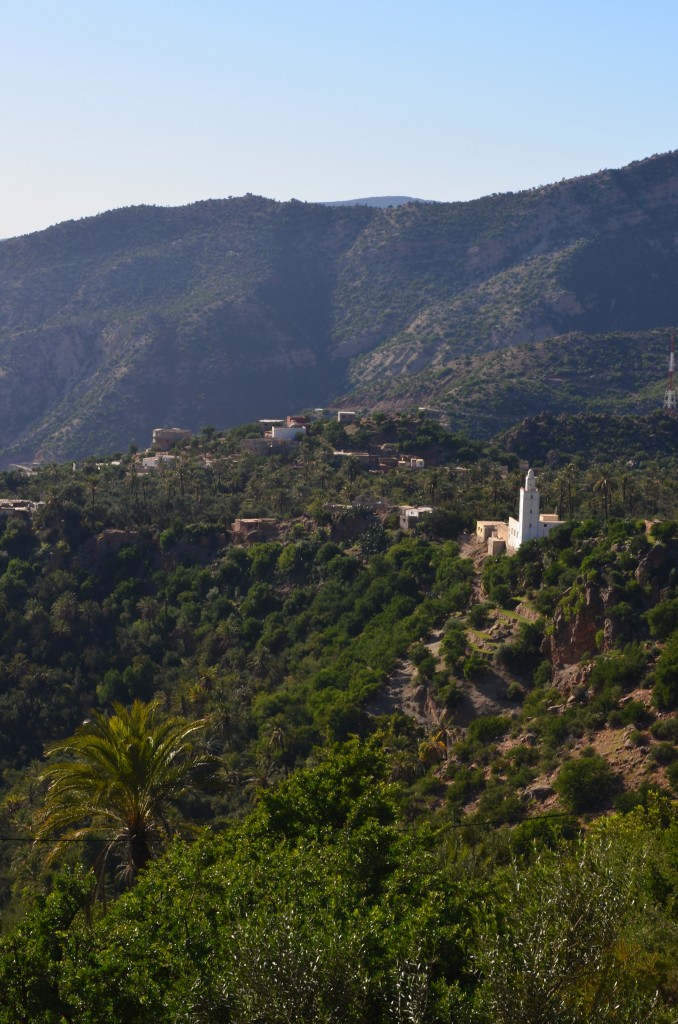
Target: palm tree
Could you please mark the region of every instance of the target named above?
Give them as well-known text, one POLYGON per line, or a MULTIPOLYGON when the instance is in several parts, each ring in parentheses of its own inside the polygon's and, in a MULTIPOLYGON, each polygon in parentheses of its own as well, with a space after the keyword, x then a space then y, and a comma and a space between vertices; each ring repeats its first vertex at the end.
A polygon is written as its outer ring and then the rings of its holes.
POLYGON ((435 469, 430 474, 427 488, 429 497, 432 504, 435 504, 435 498, 440 480, 440 475, 435 469))
POLYGON ((593 484, 593 490, 603 493, 603 506, 604 518, 607 519, 610 506, 610 500, 612 492, 616 490, 616 483, 608 471, 604 471, 602 476, 593 484))
POLYGON ((276 723, 272 728, 268 736, 268 746, 271 751, 277 751, 282 756, 285 752, 285 748, 287 735, 284 726, 280 723, 276 723))
POLYGON ((631 514, 633 513, 633 508, 635 497, 635 489, 633 485, 633 477, 629 474, 623 474, 619 481, 621 490, 622 502, 625 509, 631 514))
POLYGON ((204 782, 216 765, 216 759, 193 748, 192 739, 206 725, 204 721, 189 722, 177 717, 162 717, 159 702, 148 704, 136 700, 130 708, 115 703, 114 714, 109 717, 97 712, 79 728, 71 739, 56 744, 47 751, 47 756, 61 758, 41 772, 40 780, 49 784, 36 832, 36 840, 54 839, 55 847, 50 860, 58 853, 62 844, 80 840, 100 839, 105 845, 96 865, 101 887, 108 858, 114 854, 121 862, 120 876, 130 882, 153 856, 158 848, 177 833, 194 829, 176 814, 175 801, 196 789, 201 778, 204 782))
POLYGON ((565 519, 565 505, 564 494, 567 493, 567 512, 568 518, 572 519, 574 514, 573 486, 577 478, 577 468, 570 462, 561 472, 558 477, 560 488, 559 509, 558 509, 561 519, 565 519))
POLYGON ((454 742, 457 735, 457 731, 454 726, 448 713, 445 711, 438 725, 438 730, 434 734, 432 738, 434 743, 439 744, 444 744, 445 750, 445 756, 449 758, 450 749, 454 742))
POLYGON ((280 774, 279 765, 268 752, 258 756, 248 768, 242 778, 243 790, 253 802, 257 802, 261 793, 272 787, 279 778, 280 774))
POLYGON ((447 748, 446 743, 443 739, 439 738, 440 734, 436 734, 428 737, 419 744, 418 755, 420 762, 427 766, 431 766, 444 760, 447 756, 447 748))

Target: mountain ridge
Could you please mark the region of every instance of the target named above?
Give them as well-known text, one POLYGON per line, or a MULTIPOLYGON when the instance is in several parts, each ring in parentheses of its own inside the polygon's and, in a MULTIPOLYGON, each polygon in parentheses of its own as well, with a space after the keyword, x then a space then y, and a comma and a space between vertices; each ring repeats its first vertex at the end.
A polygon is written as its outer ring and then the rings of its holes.
MULTIPOLYGON (((678 275, 678 151, 610 170, 514 194, 508 192, 463 203, 413 203, 385 208, 279 202, 252 195, 175 207, 131 207, 59 225, 0 244, 0 459, 7 463, 45 448, 60 458, 125 449, 131 442, 145 443, 155 425, 177 421, 195 429, 210 421, 221 427, 341 399, 361 407, 396 408, 412 383, 418 405, 437 399, 443 377, 450 383, 444 402, 452 413, 467 376, 466 361, 560 338, 577 337, 583 367, 589 336, 654 332, 658 353, 664 344, 659 335, 675 323, 674 281, 678 275)), ((643 359, 644 373, 634 382, 653 402, 663 372, 643 359)), ((621 391, 633 377, 614 356, 621 391)), ((496 421, 482 428, 485 437, 510 424, 496 421)), ((467 401, 468 421, 474 423, 473 401, 467 401)))
POLYGON ((381 208, 393 206, 398 206, 410 203, 434 203, 438 200, 430 200, 406 196, 379 196, 375 197, 358 198, 346 200, 324 201, 321 205, 334 206, 350 206, 363 205, 381 208))

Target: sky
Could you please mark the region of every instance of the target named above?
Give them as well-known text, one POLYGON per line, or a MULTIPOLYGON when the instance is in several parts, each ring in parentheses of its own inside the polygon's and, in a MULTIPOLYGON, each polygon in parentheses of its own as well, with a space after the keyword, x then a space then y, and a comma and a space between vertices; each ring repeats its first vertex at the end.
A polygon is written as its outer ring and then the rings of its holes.
POLYGON ((281 200, 325 201, 392 194, 450 202, 528 188, 612 167, 678 148, 677 60, 678 6, 674 0, 513 0, 388 0, 237 0, 107 0, 0 0, 0 84, 4 101, 0 129, 0 239, 39 230, 57 222, 136 204, 176 205, 249 192, 281 200))

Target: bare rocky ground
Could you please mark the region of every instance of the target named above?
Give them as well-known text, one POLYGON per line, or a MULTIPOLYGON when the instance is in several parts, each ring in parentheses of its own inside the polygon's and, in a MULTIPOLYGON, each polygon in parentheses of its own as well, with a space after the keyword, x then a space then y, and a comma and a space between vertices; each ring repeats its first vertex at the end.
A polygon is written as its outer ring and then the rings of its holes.
MULTIPOLYGON (((402 661, 391 676, 379 695, 365 709, 372 715, 392 714, 399 711, 411 718, 428 733, 438 728, 445 713, 444 709, 437 703, 428 686, 419 681, 417 669, 411 661, 402 661)), ((506 692, 511 678, 496 667, 478 681, 458 681, 463 697, 451 716, 452 724, 465 729, 472 720, 482 715, 494 715, 516 711, 516 701, 507 699, 506 692)), ((519 621, 500 611, 494 611, 492 622, 485 631, 468 630, 471 643, 477 649, 489 655, 499 642, 511 639, 517 631, 519 621)), ((473 603, 485 600, 486 596, 481 581, 482 564, 487 556, 484 547, 477 542, 474 534, 464 534, 460 539, 460 555, 473 561, 475 569, 472 585, 473 603)), ((439 662, 438 668, 443 668, 440 652, 443 630, 433 632, 425 643, 431 653, 439 662)))
POLYGON ((417 668, 412 662, 405 660, 400 663, 378 695, 366 707, 366 712, 372 716, 388 715, 400 712, 408 716, 419 726, 427 732, 435 730, 442 716, 442 711, 434 701, 427 686, 419 682, 417 668))
MULTIPOLYGON (((408 716, 430 737, 445 723, 448 729, 466 729, 473 720, 481 716, 515 714, 519 709, 519 702, 508 698, 507 689, 515 680, 499 666, 493 663, 491 670, 477 681, 457 681, 463 697, 452 713, 448 713, 435 699, 428 686, 420 681, 416 665, 406 660, 400 663, 379 695, 367 708, 368 713, 375 715, 391 714, 398 711, 408 716)), ((611 728, 607 726, 593 736, 569 741, 567 755, 577 758, 587 746, 606 758, 612 770, 620 776, 626 789, 635 789, 645 782, 665 784, 665 768, 653 763, 649 755, 655 741, 647 731, 640 737, 635 727, 611 728)), ((467 629, 472 647, 490 657, 500 642, 510 642, 517 634, 521 620, 535 620, 539 615, 527 605, 518 605, 514 612, 494 609, 484 630, 467 629)), ((574 700, 573 689, 586 689, 589 668, 578 663, 561 667, 554 677, 554 684, 567 699, 550 709, 554 715, 561 714, 574 700)), ((461 554, 474 562, 473 603, 486 600, 481 578, 482 566, 487 556, 484 547, 477 542, 473 534, 460 537, 461 554)), ((558 773, 556 768, 531 782, 525 793, 543 813, 557 808, 558 801, 552 785, 558 773)), ((537 742, 536 736, 526 732, 498 744, 499 753, 504 754, 517 745, 531 745, 537 742)), ((440 652, 443 630, 435 631, 424 643, 443 669, 440 652)), ((624 702, 632 700, 651 705, 651 690, 639 689, 624 697, 624 702)), ((472 803, 465 810, 473 810, 472 803)))
POLYGON ((454 725, 465 728, 477 717, 490 715, 509 714, 517 710, 516 700, 509 700, 506 696, 506 680, 495 671, 491 671, 478 681, 463 683, 464 696, 459 705, 455 708, 452 718, 454 725))
MULTIPOLYGON (((378 716, 400 712, 411 718, 419 726, 428 733, 434 732, 440 725, 446 711, 435 699, 428 685, 419 680, 417 668, 412 662, 406 660, 400 662, 377 697, 366 706, 367 714, 378 716)), ((516 701, 505 697, 509 680, 499 672, 493 670, 475 682, 459 680, 459 684, 464 696, 451 715, 451 724, 465 729, 472 720, 482 715, 496 715, 516 711, 516 701)), ((439 658, 442 633, 437 631, 426 645, 434 657, 439 658)), ((469 631, 473 643, 475 634, 469 631)))
POLYGON ((482 585, 481 573, 483 564, 487 557, 486 549, 479 543, 474 533, 465 533, 460 536, 458 540, 460 547, 460 555, 473 561, 475 570, 473 582, 473 595, 472 602, 474 603, 486 600, 486 594, 482 585))

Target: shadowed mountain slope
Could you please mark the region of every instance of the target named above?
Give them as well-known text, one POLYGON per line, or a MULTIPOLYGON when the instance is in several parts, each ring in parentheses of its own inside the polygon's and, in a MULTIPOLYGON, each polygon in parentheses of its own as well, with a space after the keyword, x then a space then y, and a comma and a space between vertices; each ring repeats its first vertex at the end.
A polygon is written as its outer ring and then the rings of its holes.
POLYGON ((123 209, 0 243, 0 456, 6 461, 43 449, 58 458, 125 448, 132 441, 145 443, 153 426, 175 423, 195 428, 210 421, 221 427, 343 398, 361 407, 438 403, 451 410, 462 409, 473 431, 489 435, 525 413, 547 408, 568 409, 555 378, 566 376, 573 407, 595 407, 612 373, 620 402, 636 402, 642 412, 658 399, 667 336, 655 333, 652 349, 644 347, 643 334, 675 322, 675 282, 678 277, 678 152, 519 194, 496 195, 468 203, 413 203, 387 208, 275 202, 254 196, 204 202, 176 209, 145 207, 123 209), (529 372, 516 381, 531 406, 514 411, 512 396, 487 388, 509 380, 513 357, 505 350, 532 344, 529 372), (587 335, 613 335, 619 342, 587 341, 587 335), (498 418, 485 415, 491 403, 505 409, 498 418))
POLYGON ((623 415, 607 413, 554 414, 544 413, 526 419, 494 438, 497 444, 534 464, 561 465, 576 457, 603 462, 627 463, 631 468, 648 460, 675 457, 678 447, 678 419, 657 411, 649 415, 623 415))

